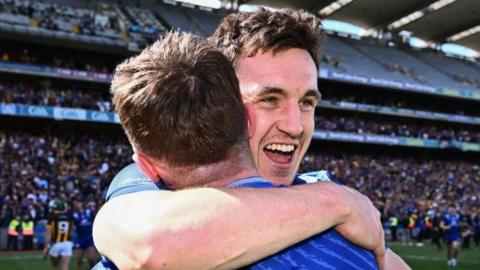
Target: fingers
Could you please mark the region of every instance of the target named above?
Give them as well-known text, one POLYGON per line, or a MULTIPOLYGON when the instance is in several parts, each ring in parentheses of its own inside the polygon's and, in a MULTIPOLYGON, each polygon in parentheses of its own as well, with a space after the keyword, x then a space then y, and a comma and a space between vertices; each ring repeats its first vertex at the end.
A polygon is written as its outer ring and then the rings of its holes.
POLYGON ((382 247, 378 247, 378 248, 374 250, 374 252, 378 265, 378 266, 380 270, 384 270, 385 268, 385 257, 386 251, 385 253, 385 249, 382 245, 382 247))

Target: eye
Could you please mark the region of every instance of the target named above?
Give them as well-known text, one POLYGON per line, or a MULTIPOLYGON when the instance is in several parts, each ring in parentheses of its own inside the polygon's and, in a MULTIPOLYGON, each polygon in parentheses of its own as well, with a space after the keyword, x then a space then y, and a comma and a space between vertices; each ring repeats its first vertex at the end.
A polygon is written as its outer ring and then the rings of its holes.
POLYGON ((263 103, 272 104, 276 103, 278 100, 278 98, 274 96, 264 96, 266 97, 262 97, 259 101, 263 103))
POLYGON ((319 102, 312 98, 308 98, 300 101, 300 107, 303 109, 308 110, 312 110, 316 107, 318 103, 319 102))

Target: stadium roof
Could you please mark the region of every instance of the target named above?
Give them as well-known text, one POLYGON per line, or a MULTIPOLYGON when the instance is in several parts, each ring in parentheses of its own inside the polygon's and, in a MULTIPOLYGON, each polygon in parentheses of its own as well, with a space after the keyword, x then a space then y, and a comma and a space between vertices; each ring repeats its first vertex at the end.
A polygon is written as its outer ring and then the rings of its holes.
POLYGON ((298 8, 303 8, 324 18, 346 22, 368 29, 379 30, 383 29, 395 32, 408 31, 418 38, 439 44, 446 43, 456 43, 475 50, 480 53, 480 1, 476 0, 408 0, 396 1, 374 0, 304 0, 300 1, 288 0, 240 0, 241 3, 264 5, 275 7, 283 7, 288 6, 298 8))

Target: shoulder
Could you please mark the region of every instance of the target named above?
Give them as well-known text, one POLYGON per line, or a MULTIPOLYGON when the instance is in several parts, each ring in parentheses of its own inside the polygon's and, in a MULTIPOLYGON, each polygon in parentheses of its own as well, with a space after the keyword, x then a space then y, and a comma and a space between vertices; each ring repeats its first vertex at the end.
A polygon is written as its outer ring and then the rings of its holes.
POLYGON ((262 177, 258 176, 252 176, 254 177, 250 177, 239 179, 225 186, 227 188, 248 187, 259 188, 263 188, 274 187, 274 185, 266 179, 262 177))
POLYGON ((296 176, 294 180, 294 184, 304 184, 322 182, 332 182, 339 183, 339 181, 333 177, 331 173, 329 171, 325 170, 317 170, 319 171, 314 171, 298 174, 296 176))
POLYGON ((107 192, 106 199, 107 201, 112 198, 117 196, 143 191, 168 189, 160 184, 156 184, 147 176, 142 172, 136 163, 132 163, 124 168, 115 176, 110 185, 107 192))

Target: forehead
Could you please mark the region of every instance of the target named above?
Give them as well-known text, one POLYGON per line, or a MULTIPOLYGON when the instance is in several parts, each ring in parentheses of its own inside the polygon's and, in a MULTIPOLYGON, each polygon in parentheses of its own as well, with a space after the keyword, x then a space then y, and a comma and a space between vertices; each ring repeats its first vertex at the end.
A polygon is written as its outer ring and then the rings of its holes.
POLYGON ((240 58, 237 64, 236 71, 240 84, 240 88, 243 96, 253 95, 266 87, 283 89, 291 94, 302 93, 312 89, 317 91, 317 70, 314 61, 307 51, 302 49, 290 49, 273 55, 272 52, 258 53, 254 56, 250 57, 245 56, 240 58))

